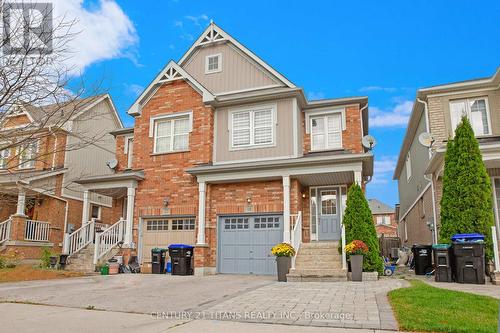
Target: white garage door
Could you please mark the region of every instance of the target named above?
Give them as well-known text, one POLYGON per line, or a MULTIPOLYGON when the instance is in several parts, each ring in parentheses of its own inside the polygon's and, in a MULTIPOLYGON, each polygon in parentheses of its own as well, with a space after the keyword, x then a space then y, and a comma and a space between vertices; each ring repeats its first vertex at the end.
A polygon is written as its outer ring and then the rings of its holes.
POLYGON ((255 215, 253 216, 237 216, 219 217, 219 223, 218 272, 223 273, 246 274, 276 274, 276 265, 275 258, 271 253, 271 248, 282 241, 283 237, 283 229, 282 216, 276 215, 255 215))
POLYGON ((142 228, 143 232, 142 243, 142 263, 151 263, 151 250, 156 247, 163 248, 167 248, 171 244, 180 244, 194 245, 196 240, 195 229, 195 218, 157 218, 153 219, 144 219, 142 228))

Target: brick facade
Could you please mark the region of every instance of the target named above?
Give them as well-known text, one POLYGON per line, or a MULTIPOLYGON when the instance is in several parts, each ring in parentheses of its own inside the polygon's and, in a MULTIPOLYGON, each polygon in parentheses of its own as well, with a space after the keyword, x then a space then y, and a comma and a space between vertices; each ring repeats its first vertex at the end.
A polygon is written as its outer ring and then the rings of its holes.
POLYGON ((375 225, 376 229, 377 235, 382 235, 382 234, 387 237, 397 237, 397 222, 395 219, 395 213, 391 213, 393 214, 373 214, 373 221, 375 225), (390 225, 384 225, 380 224, 380 226, 377 222, 377 217, 380 217, 379 216, 383 217, 384 216, 389 216, 390 221, 390 225))

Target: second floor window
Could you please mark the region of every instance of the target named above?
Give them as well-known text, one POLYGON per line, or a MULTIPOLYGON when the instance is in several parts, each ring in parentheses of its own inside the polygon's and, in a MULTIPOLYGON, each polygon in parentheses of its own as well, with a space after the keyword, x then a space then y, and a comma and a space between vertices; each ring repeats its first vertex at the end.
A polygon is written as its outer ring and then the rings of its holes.
POLYGON ((473 98, 467 99, 450 101, 450 107, 452 131, 454 132, 456 128, 461 121, 462 117, 467 117, 471 123, 473 129, 476 136, 488 135, 491 134, 488 104, 487 98, 473 98))
POLYGON ((232 134, 232 148, 240 148, 256 146, 264 146, 273 144, 274 140, 274 113, 273 108, 264 108, 262 109, 250 110, 234 112, 233 111, 231 120, 232 134))
POLYGON ((390 225, 390 217, 386 215, 382 216, 377 216, 377 225, 390 225))
POLYGON ((6 169, 8 165, 8 160, 10 156, 10 151, 9 149, 5 149, 0 151, 0 169, 6 169))
POLYGON ((342 148, 342 117, 340 113, 336 113, 334 114, 310 117, 311 125, 311 148, 313 151, 318 150, 337 149, 342 148))
POLYGON ((154 153, 164 153, 189 150, 189 141, 190 123, 189 116, 184 116, 182 117, 167 119, 159 119, 154 122, 154 153))
POLYGON ((26 169, 33 168, 35 167, 37 148, 37 143, 35 142, 31 142, 31 143, 21 146, 18 151, 19 160, 19 164, 18 168, 21 169, 26 169))

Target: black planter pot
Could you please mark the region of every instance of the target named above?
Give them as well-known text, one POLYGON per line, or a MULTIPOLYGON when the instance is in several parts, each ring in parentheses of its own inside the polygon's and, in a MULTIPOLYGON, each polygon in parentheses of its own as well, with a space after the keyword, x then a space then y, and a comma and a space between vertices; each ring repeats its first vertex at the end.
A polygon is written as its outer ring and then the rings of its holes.
POLYGON ((352 275, 352 281, 362 281, 362 277, 363 259, 363 255, 350 255, 351 271, 352 275))
POLYGON ((286 275, 289 271, 291 267, 291 257, 279 256, 281 257, 276 257, 277 264, 278 280, 280 282, 286 282, 287 280, 286 275))

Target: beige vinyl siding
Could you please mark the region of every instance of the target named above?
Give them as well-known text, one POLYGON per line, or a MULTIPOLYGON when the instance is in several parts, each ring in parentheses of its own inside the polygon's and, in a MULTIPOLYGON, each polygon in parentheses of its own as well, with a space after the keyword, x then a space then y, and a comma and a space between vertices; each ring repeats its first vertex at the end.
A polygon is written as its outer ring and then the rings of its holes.
POLYGON ((427 222, 433 216, 432 205, 432 194, 430 186, 422 196, 410 210, 403 220, 399 224, 398 232, 404 245, 410 247, 415 244, 432 244, 432 233, 428 227, 427 222), (406 225, 407 241, 405 241, 404 228, 405 223, 406 225))
MULTIPOLYGON (((64 176, 64 185, 63 194, 75 198, 83 198, 83 187, 72 182, 87 176, 111 174, 112 172, 105 163, 111 159, 115 158, 115 138, 108 132, 120 128, 108 101, 104 100, 80 117, 74 121, 72 131, 73 135, 68 135, 67 146, 67 150, 65 160, 65 166, 68 170, 64 176), (84 144, 79 137, 89 140, 94 144, 84 144)), ((104 198, 102 204, 108 204, 110 201, 104 198)), ((93 197, 94 201, 100 199, 97 197, 93 197)))
MULTIPOLYGON (((266 105, 276 103, 277 107, 276 113, 277 119, 275 127, 275 145, 271 147, 259 147, 235 150, 231 148, 231 142, 229 126, 229 119, 232 107, 217 109, 215 113, 216 121, 216 135, 214 163, 242 160, 247 160, 267 158, 286 157, 293 156, 294 145, 293 140, 293 99, 282 99, 275 101, 262 103, 266 105)), ((241 105, 236 108, 239 110, 246 107, 250 108, 254 105, 259 104, 250 104, 246 105, 241 105)))
POLYGON ((449 137, 453 135, 450 112, 450 101, 468 98, 472 98, 487 97, 490 116, 492 135, 496 136, 500 135, 500 89, 485 91, 477 91, 469 93, 457 94, 434 97, 430 96, 428 100, 431 131, 437 142, 440 144, 449 137))
POLYGON ((210 91, 215 94, 232 91, 263 87, 280 84, 280 82, 269 73, 228 43, 214 44, 199 49, 189 60, 183 67, 191 75, 206 88, 210 91), (205 66, 206 56, 217 54, 221 54, 221 71, 209 74, 205 74, 205 66))
MULTIPOLYGON (((407 178, 407 172, 406 167, 403 167, 398 180, 398 185, 400 204, 400 209, 401 215, 404 215, 422 192, 429 182, 424 177, 424 172, 428 164, 429 158, 428 148, 425 147, 419 142, 418 137, 420 133, 426 132, 425 116, 423 112, 419 121, 418 126, 412 141, 409 151, 411 158, 411 176, 409 180, 407 178)), ((406 160, 406 156, 402 157, 406 160)))

